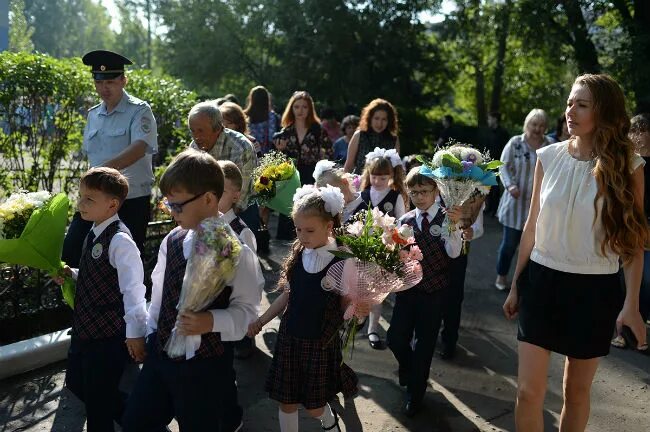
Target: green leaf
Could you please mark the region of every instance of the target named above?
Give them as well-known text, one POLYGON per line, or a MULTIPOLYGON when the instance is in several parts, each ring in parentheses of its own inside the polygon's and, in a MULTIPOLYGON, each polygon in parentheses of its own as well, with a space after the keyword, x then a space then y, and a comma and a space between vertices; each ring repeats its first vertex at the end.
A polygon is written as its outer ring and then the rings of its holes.
POLYGON ((338 258, 344 259, 353 258, 355 257, 355 255, 349 252, 338 250, 333 250, 329 251, 331 254, 338 258))
POLYGON ((444 154, 442 158, 442 165, 451 168, 455 171, 462 171, 462 165, 460 161, 454 156, 449 154, 444 154))
POLYGON ((482 164, 478 166, 480 168, 485 171, 493 170, 498 168, 499 167, 504 163, 499 160, 493 160, 486 164, 482 164))

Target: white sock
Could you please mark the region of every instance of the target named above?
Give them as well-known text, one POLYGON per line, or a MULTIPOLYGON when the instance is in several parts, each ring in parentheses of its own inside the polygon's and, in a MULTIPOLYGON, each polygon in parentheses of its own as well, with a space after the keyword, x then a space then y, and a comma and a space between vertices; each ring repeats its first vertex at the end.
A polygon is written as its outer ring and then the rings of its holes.
MULTIPOLYGON (((334 425, 336 420, 331 408, 329 404, 328 404, 324 406, 324 410, 322 415, 317 418, 321 421, 321 425, 324 429, 333 427, 334 425)), ((335 430, 337 429, 333 429, 331 430, 335 430)))
MULTIPOLYGON (((369 320, 368 329, 368 334, 372 333, 376 333, 379 328, 379 322, 381 315, 382 309, 382 303, 377 305, 373 305, 371 308, 368 320, 369 320)), ((379 341, 379 337, 375 335, 369 335, 369 339, 374 342, 379 341)))
POLYGON ((292 413, 286 413, 279 409, 279 414, 280 432, 298 432, 298 427, 299 421, 298 412, 297 410, 292 413))

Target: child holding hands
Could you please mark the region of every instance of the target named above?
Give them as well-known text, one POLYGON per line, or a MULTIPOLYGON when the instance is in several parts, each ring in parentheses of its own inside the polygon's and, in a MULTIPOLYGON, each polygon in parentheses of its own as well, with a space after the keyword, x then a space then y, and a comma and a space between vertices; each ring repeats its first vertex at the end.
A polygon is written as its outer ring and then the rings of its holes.
POLYGON ((343 321, 342 299, 337 293, 323 290, 321 282, 330 267, 339 260, 329 251, 337 249, 336 241, 332 236, 332 230, 339 226, 344 200, 340 189, 330 186, 318 188, 309 185, 298 189, 294 197, 293 218, 298 239, 294 243, 290 255, 285 262, 281 280, 283 292, 260 318, 249 326, 249 335, 257 334, 265 324, 284 311, 280 326, 274 355, 266 384, 270 397, 280 403, 279 416, 281 432, 298 432, 298 408, 301 404, 312 417, 319 419, 323 429, 340 432, 338 415, 328 403, 340 391, 347 397, 356 393, 358 380, 355 374, 342 360, 341 344, 338 331, 343 321))

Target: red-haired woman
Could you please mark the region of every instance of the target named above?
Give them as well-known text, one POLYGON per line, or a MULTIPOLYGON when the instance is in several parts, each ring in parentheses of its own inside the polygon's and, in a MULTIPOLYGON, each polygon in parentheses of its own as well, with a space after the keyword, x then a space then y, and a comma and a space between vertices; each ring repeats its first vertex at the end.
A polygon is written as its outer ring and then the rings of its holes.
POLYGON ((518 385, 515 419, 517 431, 543 431, 543 409, 551 351, 566 355, 563 392, 564 400, 559 429, 563 431, 584 431, 589 418, 591 385, 601 358, 609 353, 610 339, 615 327, 634 335, 635 349, 647 350, 645 326, 639 311, 639 291, 643 267, 644 249, 650 239, 643 208, 644 160, 635 153, 634 145, 628 136, 630 122, 626 112, 624 95, 618 84, 608 76, 587 74, 576 78, 567 101, 566 116, 571 139, 538 149, 531 205, 519 247, 519 255, 510 293, 503 307, 505 315, 512 320, 519 312, 518 385), (626 287, 625 300, 621 306, 618 272, 622 260, 626 287))
POLYGON ((344 167, 345 171, 361 174, 365 165, 365 156, 377 147, 387 149, 396 149, 399 153, 400 147, 398 135, 398 120, 397 113, 393 105, 389 102, 383 99, 374 99, 366 106, 362 110, 359 128, 352 137, 349 144, 347 158, 344 167))
POLYGON ((283 128, 274 139, 275 147, 297 161, 296 166, 300 174, 302 184, 314 184, 313 172, 316 164, 319 160, 332 158, 333 152, 333 145, 325 131, 321 126, 320 121, 315 112, 313 98, 305 91, 297 91, 291 97, 284 111, 281 122, 283 128))

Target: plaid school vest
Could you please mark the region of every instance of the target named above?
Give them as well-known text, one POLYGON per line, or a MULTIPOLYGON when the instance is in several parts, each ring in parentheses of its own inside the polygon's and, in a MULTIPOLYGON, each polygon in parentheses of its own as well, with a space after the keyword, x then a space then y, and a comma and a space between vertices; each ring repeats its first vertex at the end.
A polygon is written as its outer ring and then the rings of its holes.
POLYGON ((240 217, 235 217, 229 224, 230 226, 237 235, 238 236, 240 236, 242 232, 247 226, 240 217))
MULTIPOLYGON (((415 210, 406 213, 401 219, 402 224, 409 224, 413 229, 416 243, 420 248, 424 258, 421 262, 423 273, 422 281, 411 289, 419 289, 429 293, 447 288, 450 283, 450 277, 449 268, 451 260, 446 251, 444 241, 441 235, 434 235, 430 232, 423 232, 417 227, 415 210)), ((439 210, 430 223, 431 227, 438 226, 442 228, 445 216, 443 212, 439 210)))
POLYGON ((96 339, 120 336, 126 337, 126 324, 124 320, 125 313, 124 309, 123 296, 119 288, 118 272, 109 262, 109 247, 112 239, 117 232, 125 232, 120 229, 120 221, 117 220, 108 225, 100 235, 90 244, 85 245, 80 261, 78 277, 76 285, 75 304, 73 315, 72 334, 81 339, 96 339))
MULTIPOLYGON (((170 234, 167 241, 167 253, 160 312, 158 319, 157 334, 159 351, 162 353, 175 325, 178 313, 177 307, 181 290, 187 262, 183 254, 183 243, 188 231, 177 227, 170 234)), ((201 344, 194 357, 204 358, 221 356, 225 350, 219 333, 211 332, 201 336, 201 344)), ((229 304, 229 299, 232 292, 232 287, 227 286, 213 303, 208 306, 205 310, 216 309, 226 309, 229 304)), ((173 360, 185 360, 184 356, 173 360)))

